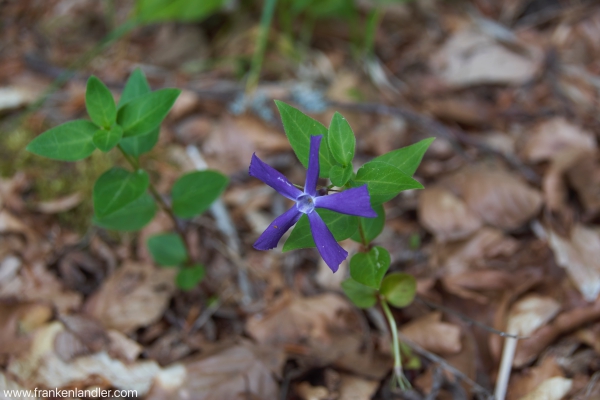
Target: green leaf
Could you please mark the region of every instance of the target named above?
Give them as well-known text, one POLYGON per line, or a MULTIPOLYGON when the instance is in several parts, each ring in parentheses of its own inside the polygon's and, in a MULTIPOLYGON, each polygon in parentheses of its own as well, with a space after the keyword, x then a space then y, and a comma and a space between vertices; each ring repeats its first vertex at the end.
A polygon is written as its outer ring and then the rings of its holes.
POLYGON ((116 119, 116 107, 114 99, 110 91, 103 82, 101 82, 96 76, 92 76, 87 80, 86 97, 86 108, 89 115, 93 122, 100 126, 108 129, 112 126, 116 119))
POLYGON ((373 159, 372 162, 383 162, 391 165, 399 169, 407 175, 410 176, 414 174, 420 163, 424 154, 430 145, 436 138, 429 138, 420 141, 412 145, 389 152, 373 159))
POLYGON ((152 236, 147 240, 147 245, 152 257, 157 264, 168 267, 178 266, 184 263, 188 258, 188 256, 185 245, 180 236, 174 233, 166 233, 152 236))
POLYGON ((373 240, 381 233, 384 227, 385 221, 385 211, 382 204, 373 206, 373 208, 377 214, 377 217, 373 218, 356 217, 359 221, 359 228, 352 237, 353 240, 359 243, 363 242, 360 232, 360 227, 362 226, 363 235, 367 243, 366 244, 370 243, 373 240))
POLYGON ((155 146, 158 141, 160 132, 160 127, 157 127, 148 133, 140 135, 124 138, 121 139, 120 145, 125 152, 130 155, 136 156, 136 157, 151 150, 155 146))
POLYGON ((331 121, 328 133, 328 142, 329 148, 334 159, 343 166, 351 165, 352 160, 354 156, 356 141, 355 136, 348 122, 340 113, 336 112, 331 121))
POLYGON ((140 68, 136 68, 131 74, 127 81, 120 98, 118 104, 118 108, 120 108, 125 104, 129 102, 134 99, 151 92, 150 87, 143 72, 140 68))
POLYGON ((117 145, 121 139, 123 132, 122 128, 118 125, 115 124, 113 127, 108 130, 102 129, 97 130, 93 137, 93 142, 95 146, 103 152, 107 152, 117 145))
POLYGON ((351 278, 349 278, 344 281, 341 284, 342 289, 346 295, 357 307, 362 308, 367 308, 371 307, 375 305, 377 301, 377 291, 374 289, 367 286, 361 284, 357 282, 351 278))
POLYGON ((189 218, 198 215, 207 210, 214 201, 219 197, 226 187, 228 183, 228 178, 219 172, 209 170, 188 173, 180 177, 173 186, 172 191, 172 196, 173 212, 178 216, 182 218, 189 218))
POLYGON ((181 91, 177 89, 162 89, 134 99, 123 105, 118 111, 117 120, 118 124, 122 126, 123 130, 123 136, 128 137, 145 134, 159 126, 170 110, 181 91))
POLYGON ((93 142, 93 137, 98 127, 90 121, 82 120, 76 120, 62 124, 43 133, 30 142, 25 149, 35 154, 53 159, 65 161, 75 161, 83 159, 89 156, 95 149, 93 142))
MULTIPOLYGON (((337 242, 348 238, 356 231, 358 222, 355 217, 320 208, 316 210, 323 220, 333 235, 337 242)), ((315 243, 310 228, 309 221, 305 213, 296 224, 289 237, 283 247, 283 252, 303 248, 308 248, 315 247, 315 243)))
POLYGON ((94 186, 93 191, 93 201, 95 213, 98 218, 103 218, 113 213, 129 204, 139 198, 145 192, 149 185, 149 179, 148 175, 145 171, 141 170, 134 172, 130 172, 121 168, 114 167, 99 177, 94 186))
POLYGON ((353 279, 362 284, 371 287, 378 290, 383 277, 389 268, 391 261, 389 253, 385 248, 379 246, 375 246, 367 253, 360 252, 354 255, 350 261, 350 275, 353 279))
POLYGON ((207 17, 219 9, 223 4, 225 0, 137 0, 136 5, 137 14, 144 23, 148 23, 162 21, 179 21, 184 22, 199 21, 207 17))
POLYGON ((336 164, 329 150, 328 141, 328 132, 327 128, 317 121, 306 115, 297 109, 280 101, 275 100, 276 105, 280 113, 284 127, 285 132, 292 147, 296 155, 304 167, 308 169, 308 164, 310 145, 310 136, 324 135, 320 147, 319 157, 320 163, 320 178, 327 178, 331 167, 336 164))
POLYGON ((392 273, 385 277, 381 285, 380 293, 382 294, 387 302, 392 305, 400 308, 409 305, 413 300, 416 294, 416 280, 412 275, 404 273, 392 273))
POLYGON ((341 187, 345 185, 351 177, 353 172, 352 165, 342 166, 336 164, 332 166, 329 174, 331 182, 336 186, 341 187))
POLYGON ((181 268, 176 278, 176 284, 181 290, 188 291, 196 287, 205 276, 205 269, 202 265, 198 264, 191 267, 187 267, 181 268))
POLYGON ((383 162, 372 161, 365 164, 357 171, 356 178, 354 179, 353 186, 357 187, 367 183, 372 205, 376 205, 392 199, 402 191, 410 189, 422 189, 423 187, 420 183, 393 166, 383 162))
POLYGON ((155 202, 151 195, 146 192, 142 196, 115 212, 105 217, 101 218, 94 216, 93 222, 97 225, 106 229, 121 231, 136 231, 142 228, 152 220, 156 212, 157 207, 155 202))

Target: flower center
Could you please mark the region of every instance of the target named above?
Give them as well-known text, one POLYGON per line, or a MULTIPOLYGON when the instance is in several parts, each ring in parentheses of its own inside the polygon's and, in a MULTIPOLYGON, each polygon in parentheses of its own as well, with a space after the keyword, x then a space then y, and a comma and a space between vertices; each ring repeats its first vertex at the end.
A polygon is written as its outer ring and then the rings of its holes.
POLYGON ((315 206, 313 197, 307 194, 303 194, 296 199, 296 203, 297 209, 301 212, 306 214, 310 213, 314 210, 315 206))

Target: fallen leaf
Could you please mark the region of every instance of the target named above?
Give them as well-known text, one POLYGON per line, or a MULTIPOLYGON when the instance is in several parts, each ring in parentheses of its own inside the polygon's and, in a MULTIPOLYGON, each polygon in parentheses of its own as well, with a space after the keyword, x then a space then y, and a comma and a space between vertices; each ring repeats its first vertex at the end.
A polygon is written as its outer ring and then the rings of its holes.
POLYGON ((532 392, 521 398, 521 400, 562 400, 572 387, 572 380, 561 377, 554 377, 549 379, 548 379, 542 383, 535 389, 532 392))
POLYGON ((339 390, 339 400, 351 400, 372 399, 381 383, 379 381, 369 380, 353 375, 345 374, 340 374, 341 378, 339 390))
POLYGON ((482 226, 482 222, 480 218, 471 212, 463 201, 448 190, 438 186, 430 186, 420 192, 418 207, 418 212, 419 220, 426 229, 433 233, 437 241, 442 242, 450 241, 464 238, 472 234, 482 226))
POLYGON ((459 327, 455 325, 441 321, 442 316, 441 312, 433 312, 404 325, 399 331, 411 341, 429 351, 438 354, 452 354, 460 352, 462 347, 461 342, 461 331, 459 327))
POLYGON ((128 262, 116 270, 104 283, 99 290, 92 295, 85 305, 86 312, 102 323, 105 328, 118 330, 127 334, 142 326, 146 326, 156 321, 162 316, 175 289, 174 280, 177 271, 172 269, 157 269, 151 265, 128 262))
POLYGON ((327 400, 331 399, 332 395, 326 387, 320 386, 312 386, 309 382, 304 381, 296 385, 294 392, 300 399, 305 400, 327 400))
POLYGON ((588 151, 584 153, 580 153, 580 155, 568 170, 566 174, 570 184, 575 190, 586 212, 588 218, 596 216, 600 211, 600 164, 595 153, 588 151))
POLYGON ((548 379, 554 377, 565 377, 554 356, 547 356, 542 359, 537 366, 525 370, 519 373, 515 373, 511 376, 510 385, 507 398, 510 400, 516 400, 521 398, 535 389, 542 383, 548 379))
POLYGON ((507 327, 506 331, 522 336, 529 336, 536 330, 545 324, 557 315, 561 307, 557 301, 549 297, 545 297, 537 295, 530 295, 515 303, 511 308, 508 316, 507 327))
POLYGON ((600 232, 595 228, 577 224, 572 228, 569 237, 564 237, 550 228, 548 231, 549 244, 553 251, 558 265, 566 269, 568 274, 579 290, 587 301, 594 301, 600 293, 600 232))
POLYGON ((41 202, 34 205, 34 210, 47 214, 53 214, 62 212, 67 211, 75 207, 80 204, 83 198, 81 193, 77 192, 70 195, 57 199, 51 201, 41 202))
POLYGON ((533 78, 541 66, 543 58, 542 50, 532 46, 527 47, 528 54, 520 54, 509 49, 477 29, 467 28, 454 33, 436 53, 431 57, 430 64, 434 72, 446 83, 451 86, 458 87, 481 84, 507 84, 516 85, 521 84, 533 78))
POLYGON ((27 88, 23 87, 16 87, 4 87, 0 88, 0 112, 17 108, 21 107, 28 104, 36 99, 39 93, 34 92, 27 88))

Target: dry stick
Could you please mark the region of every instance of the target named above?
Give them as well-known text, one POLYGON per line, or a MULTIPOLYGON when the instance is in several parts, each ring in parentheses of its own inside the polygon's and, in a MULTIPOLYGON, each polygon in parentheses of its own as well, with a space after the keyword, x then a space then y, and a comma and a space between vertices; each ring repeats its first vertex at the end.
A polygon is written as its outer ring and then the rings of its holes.
POLYGON ((483 395, 492 400, 494 397, 489 391, 474 381, 458 369, 450 364, 442 358, 426 350, 412 341, 406 336, 398 331, 398 335, 401 340, 415 351, 431 361, 438 364, 472 387, 474 391, 483 395))
POLYGON ((503 349, 502 356, 496 383, 495 392, 494 392, 496 400, 504 400, 506 395, 511 372, 518 339, 512 336, 510 337, 506 337, 503 349))

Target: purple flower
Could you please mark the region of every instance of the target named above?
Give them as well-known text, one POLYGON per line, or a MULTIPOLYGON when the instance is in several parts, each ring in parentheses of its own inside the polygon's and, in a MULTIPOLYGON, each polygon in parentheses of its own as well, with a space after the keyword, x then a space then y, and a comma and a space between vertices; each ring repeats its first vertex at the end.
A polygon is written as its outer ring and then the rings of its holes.
POLYGON ((325 208, 339 213, 364 217, 377 217, 376 212, 371 208, 369 192, 366 185, 330 195, 322 195, 317 192, 317 182, 319 175, 319 150, 322 136, 311 136, 310 144, 309 161, 304 191, 302 191, 289 182, 285 176, 262 161, 254 153, 249 169, 249 174, 259 179, 273 188, 282 195, 296 202, 294 206, 274 220, 253 245, 256 250, 268 250, 276 247, 283 234, 293 226, 304 213, 308 217, 312 235, 318 250, 324 260, 333 272, 337 271, 340 263, 349 255, 337 242, 318 213, 313 211, 317 208, 325 208))

